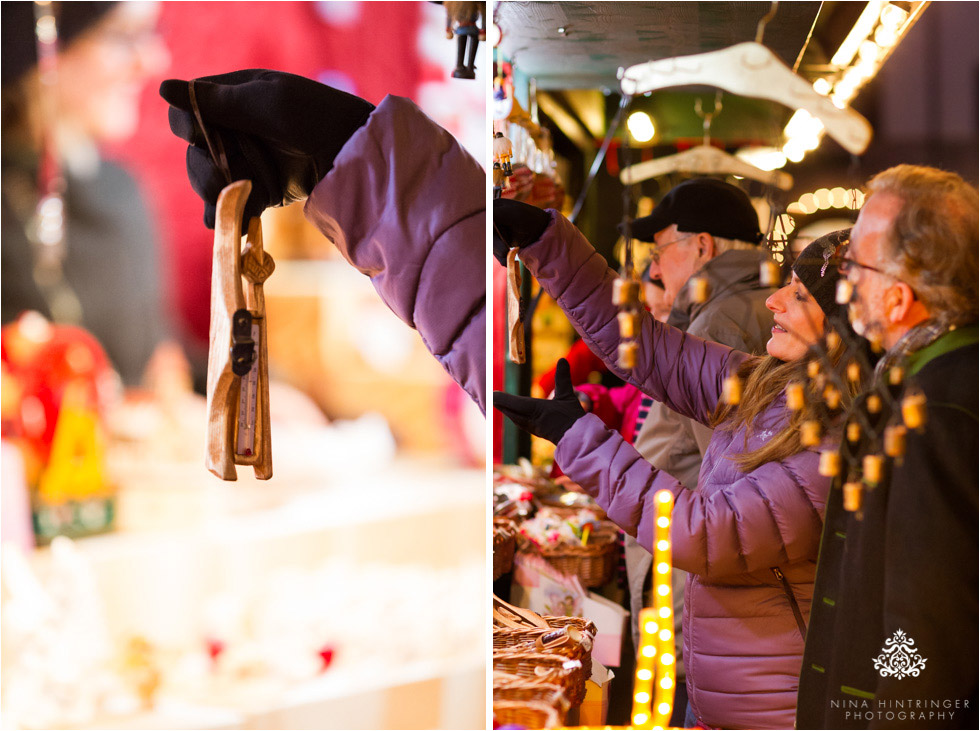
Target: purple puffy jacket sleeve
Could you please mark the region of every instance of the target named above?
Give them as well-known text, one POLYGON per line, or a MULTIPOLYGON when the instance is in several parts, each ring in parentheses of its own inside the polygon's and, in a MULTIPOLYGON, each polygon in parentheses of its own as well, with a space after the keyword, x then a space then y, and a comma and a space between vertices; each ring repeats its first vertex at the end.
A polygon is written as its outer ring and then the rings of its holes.
POLYGON ((564 472, 593 496, 613 521, 652 552, 654 508, 653 497, 659 489, 668 489, 675 496, 671 533, 675 566, 710 580, 816 558, 820 537, 828 480, 817 475, 818 454, 806 450, 779 462, 769 462, 710 494, 688 490, 669 474, 656 469, 633 448, 592 414, 577 420, 556 446, 555 459, 564 472))
POLYGON ((485 202, 486 176, 480 165, 446 132, 407 99, 387 96, 341 150, 331 170, 316 187, 306 203, 305 214, 361 273, 368 275, 383 301, 405 322, 418 331, 426 347, 485 412, 486 366, 485 347, 486 297, 485 202))
POLYGON ((657 321, 646 311, 642 312, 641 329, 636 339, 639 347, 636 367, 627 371, 616 365, 619 341, 618 309, 612 302, 612 288, 616 274, 577 229, 557 211, 549 211, 554 218, 538 241, 520 250, 520 259, 545 290, 554 298, 593 352, 601 358, 614 373, 680 414, 705 423, 717 405, 725 376, 749 356, 722 345, 706 341, 657 321))

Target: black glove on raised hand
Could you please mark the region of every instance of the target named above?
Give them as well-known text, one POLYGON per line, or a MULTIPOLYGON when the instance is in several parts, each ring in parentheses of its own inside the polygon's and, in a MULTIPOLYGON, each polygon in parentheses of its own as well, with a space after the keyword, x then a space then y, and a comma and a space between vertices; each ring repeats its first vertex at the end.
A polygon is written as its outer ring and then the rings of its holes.
POLYGON ((541 399, 518 396, 497 391, 493 393, 493 406, 510 418, 517 426, 533 434, 556 444, 578 419, 586 414, 572 386, 568 361, 563 358, 557 364, 555 376, 555 392, 552 399, 541 399))
POLYGON ((510 199, 499 198, 493 200, 493 255, 502 265, 506 265, 507 254, 510 248, 527 246, 540 239, 551 220, 551 215, 544 210, 528 204, 510 199))
MULTIPOLYGON (((353 133, 365 123, 374 106, 360 98, 300 76, 269 70, 250 69, 196 79, 194 83, 195 98, 208 135, 212 141, 219 135, 233 180, 248 179, 254 184, 244 212, 244 223, 266 209, 305 199, 331 168, 336 156, 353 133)), ((187 152, 187 169, 192 187, 205 203, 204 221, 208 228, 214 228, 216 198, 228 182, 211 157, 205 140, 192 109, 188 81, 166 80, 161 84, 160 94, 170 104, 169 121, 173 133, 191 144, 187 152)))

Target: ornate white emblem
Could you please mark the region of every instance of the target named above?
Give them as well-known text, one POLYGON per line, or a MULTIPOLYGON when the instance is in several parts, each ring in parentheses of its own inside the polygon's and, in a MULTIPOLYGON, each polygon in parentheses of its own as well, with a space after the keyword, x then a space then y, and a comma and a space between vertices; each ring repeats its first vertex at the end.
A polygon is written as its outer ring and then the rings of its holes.
POLYGON ((905 634, 902 630, 898 629, 891 638, 887 640, 881 654, 873 662, 881 677, 894 677, 901 680, 908 676, 917 677, 924 668, 927 659, 919 655, 913 639, 905 634))

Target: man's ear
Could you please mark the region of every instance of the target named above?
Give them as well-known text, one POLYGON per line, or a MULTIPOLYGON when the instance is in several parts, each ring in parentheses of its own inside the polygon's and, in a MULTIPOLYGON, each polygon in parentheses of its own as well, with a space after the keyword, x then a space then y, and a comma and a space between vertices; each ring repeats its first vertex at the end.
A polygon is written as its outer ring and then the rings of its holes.
POLYGON ((891 324, 897 324, 903 322, 909 315, 916 302, 916 297, 914 292, 908 284, 902 281, 896 281, 888 290, 885 295, 886 299, 885 302, 887 315, 888 319, 891 324))
POLYGON ((698 234, 699 257, 709 260, 715 256, 716 250, 714 238, 710 233, 703 232, 698 234))

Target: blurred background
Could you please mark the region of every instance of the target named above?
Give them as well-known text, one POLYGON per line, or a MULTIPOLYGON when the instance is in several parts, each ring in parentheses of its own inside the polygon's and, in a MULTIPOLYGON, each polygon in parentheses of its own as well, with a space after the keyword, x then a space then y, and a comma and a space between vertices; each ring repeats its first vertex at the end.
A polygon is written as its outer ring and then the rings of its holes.
POLYGON ((455 79, 456 39, 446 39, 446 11, 440 4, 417 2, 225 2, 3 3, 3 254, 2 707, 4 728, 482 728, 485 724, 485 420, 425 349, 420 339, 381 303, 367 278, 352 269, 294 205, 263 216, 265 247, 278 263, 266 285, 275 477, 260 483, 242 466, 237 482, 222 483, 204 469, 206 365, 213 233, 203 226, 203 207, 185 177, 185 144, 171 134, 158 84, 247 68, 268 68, 300 74, 379 103, 387 93, 409 97, 483 163, 486 147, 486 73, 481 45, 475 80, 455 79))

